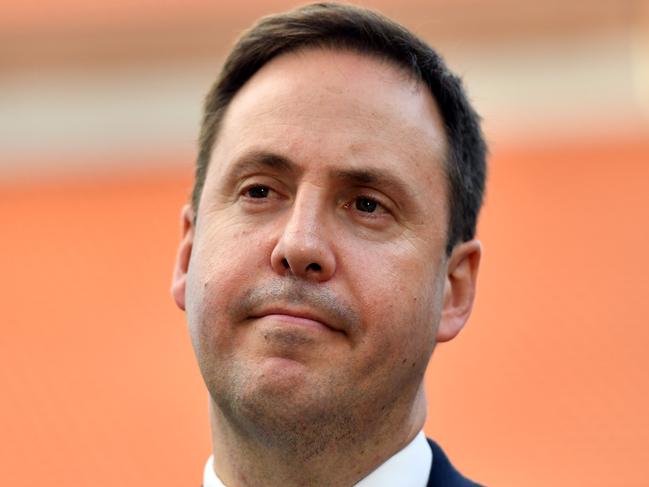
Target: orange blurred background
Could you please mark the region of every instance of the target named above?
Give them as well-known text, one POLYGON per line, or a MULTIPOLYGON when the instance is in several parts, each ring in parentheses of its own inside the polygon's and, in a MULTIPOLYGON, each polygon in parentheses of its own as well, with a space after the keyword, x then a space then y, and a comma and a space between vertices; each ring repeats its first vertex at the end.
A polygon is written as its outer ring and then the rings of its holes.
MULTIPOLYGON (((210 447, 206 395, 190 346, 183 314, 175 308, 168 291, 179 231, 179 209, 190 193, 201 100, 236 35, 259 16, 294 6, 291 2, 258 0, 225 7, 200 0, 134 1, 90 4, 73 0, 37 3, 32 0, 0 7, 0 215, 5 228, 0 246, 0 486, 166 486, 199 485, 210 447)), ((464 78, 471 96, 483 117, 491 149, 489 189, 479 231, 485 249, 474 316, 460 337, 437 348, 427 375, 429 414, 426 432, 439 441, 462 472, 490 486, 649 486, 649 260, 649 2, 600 0, 557 3, 453 1, 366 1, 425 37, 464 78)))

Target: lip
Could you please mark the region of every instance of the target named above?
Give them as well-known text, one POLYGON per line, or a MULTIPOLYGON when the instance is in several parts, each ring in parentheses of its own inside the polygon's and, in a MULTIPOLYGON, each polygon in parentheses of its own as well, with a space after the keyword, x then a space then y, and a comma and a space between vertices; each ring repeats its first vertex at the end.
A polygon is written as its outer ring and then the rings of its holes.
POLYGON ((283 323, 296 326, 303 326, 318 329, 325 329, 331 331, 341 331, 330 325, 322 316, 307 310, 300 310, 281 308, 268 308, 250 318, 257 319, 266 319, 283 322, 283 323))

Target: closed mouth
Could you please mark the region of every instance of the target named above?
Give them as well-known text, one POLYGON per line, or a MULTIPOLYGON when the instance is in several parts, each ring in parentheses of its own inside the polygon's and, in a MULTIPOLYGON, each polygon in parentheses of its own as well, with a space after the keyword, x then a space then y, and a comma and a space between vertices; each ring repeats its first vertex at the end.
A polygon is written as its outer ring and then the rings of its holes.
POLYGON ((301 324, 306 325, 320 325, 329 329, 332 331, 343 331, 333 327, 324 319, 320 316, 312 312, 305 310, 298 310, 282 308, 269 308, 249 318, 258 319, 268 317, 276 317, 282 320, 290 322, 297 325, 301 324))

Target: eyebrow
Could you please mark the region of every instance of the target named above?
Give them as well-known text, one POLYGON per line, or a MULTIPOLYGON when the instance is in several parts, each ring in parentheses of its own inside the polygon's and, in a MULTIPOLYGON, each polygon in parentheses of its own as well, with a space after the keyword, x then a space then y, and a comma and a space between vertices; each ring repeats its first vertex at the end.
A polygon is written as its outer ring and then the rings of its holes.
POLYGON ((259 171, 265 171, 269 170, 279 173, 287 173, 291 175, 298 175, 301 171, 298 165, 288 158, 273 152, 263 151, 253 151, 243 154, 229 169, 226 174, 224 180, 227 187, 234 185, 241 177, 259 171))
POLYGON ((331 176, 335 179, 340 180, 352 185, 363 186, 371 186, 386 190, 388 192, 396 195, 400 201, 406 202, 409 201, 410 192, 407 185, 399 178, 390 172, 375 168, 367 169, 347 169, 335 170, 331 172, 331 176))
POLYGON ((255 151, 245 154, 235 163, 229 171, 229 177, 236 177, 246 172, 253 171, 257 169, 271 169, 278 172, 299 173, 299 167, 291 160, 281 155, 275 153, 264 151, 255 151))

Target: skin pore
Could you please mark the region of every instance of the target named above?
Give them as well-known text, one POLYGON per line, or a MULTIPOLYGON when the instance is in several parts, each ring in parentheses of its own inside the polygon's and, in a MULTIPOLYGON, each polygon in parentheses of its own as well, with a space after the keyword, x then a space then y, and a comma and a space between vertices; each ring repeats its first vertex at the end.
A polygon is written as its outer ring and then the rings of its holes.
POLYGON ((187 313, 191 339, 210 397, 210 413, 216 473, 228 487, 255 485, 353 485, 405 445, 423 428, 426 412, 422 378, 436 342, 450 340, 461 330, 471 310, 481 247, 476 240, 456 245, 450 257, 445 254, 448 208, 444 160, 448 145, 436 103, 426 89, 392 64, 355 52, 312 49, 280 56, 263 67, 237 93, 227 111, 214 150, 196 218, 188 205, 182 210, 183 236, 178 253, 172 290, 177 305, 187 313))

